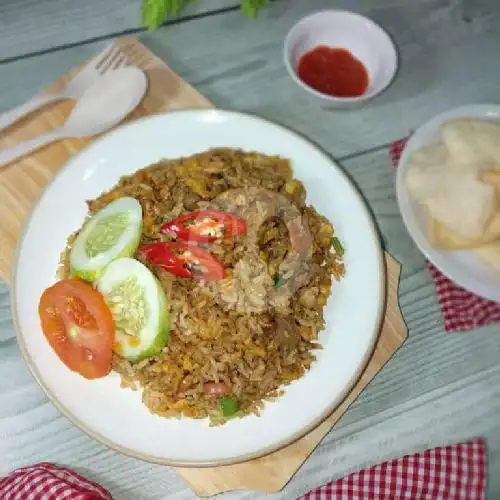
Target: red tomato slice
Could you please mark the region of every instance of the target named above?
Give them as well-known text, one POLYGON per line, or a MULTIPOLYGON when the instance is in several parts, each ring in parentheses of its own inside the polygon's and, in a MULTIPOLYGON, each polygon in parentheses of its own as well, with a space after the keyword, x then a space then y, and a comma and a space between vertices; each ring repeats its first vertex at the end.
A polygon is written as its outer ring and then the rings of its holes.
POLYGON ((213 281, 223 279, 225 272, 224 267, 221 262, 208 251, 197 246, 179 242, 160 242, 158 243, 146 244, 140 247, 140 251, 154 264, 159 266, 177 276, 198 280, 213 281))
POLYGON ((64 364, 70 369, 89 379, 99 378, 108 374, 111 368, 112 352, 115 331, 111 313, 102 295, 89 284, 79 280, 62 280, 45 290, 40 298, 39 309, 42 330, 50 345, 64 364))
POLYGON ((183 215, 176 218, 163 225, 160 230, 164 233, 174 233, 177 238, 187 241, 204 242, 210 242, 224 238, 230 238, 243 235, 247 230, 247 222, 243 219, 228 212, 208 211, 195 211, 183 215))

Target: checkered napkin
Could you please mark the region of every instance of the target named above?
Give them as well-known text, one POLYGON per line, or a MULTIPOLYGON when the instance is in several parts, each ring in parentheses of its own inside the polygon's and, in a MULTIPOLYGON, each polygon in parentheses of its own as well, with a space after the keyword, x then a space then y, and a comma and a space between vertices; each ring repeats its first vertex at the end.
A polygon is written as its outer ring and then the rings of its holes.
MULTIPOLYGON (((401 458, 389 461, 327 484, 308 493, 297 500, 484 500, 486 485, 486 455, 485 444, 482 439, 476 439, 469 442, 431 449, 419 454, 405 456, 401 458)), ((84 478, 71 470, 48 463, 42 463, 18 469, 0 480, 0 500, 112 500, 111 494, 101 486, 84 478)))
MULTIPOLYGON (((444 321, 445 330, 448 332, 455 332, 468 330, 494 323, 500 322, 500 304, 480 297, 462 288, 446 277, 434 266, 429 261, 427 264, 435 283, 438 298, 444 321)), ((407 137, 391 144, 390 153, 393 168, 397 168, 400 157, 407 141, 407 137)))
POLYGON ((469 442, 431 449, 419 454, 405 456, 349 475, 342 479, 329 483, 306 494, 298 500, 401 500, 405 499, 418 500, 484 500, 486 496, 486 454, 484 440, 478 439, 469 442))
POLYGON ((71 470, 48 463, 40 463, 35 465, 17 469, 6 477, 0 479, 0 500, 6 500, 112 500, 111 495, 101 486, 84 478, 71 470))

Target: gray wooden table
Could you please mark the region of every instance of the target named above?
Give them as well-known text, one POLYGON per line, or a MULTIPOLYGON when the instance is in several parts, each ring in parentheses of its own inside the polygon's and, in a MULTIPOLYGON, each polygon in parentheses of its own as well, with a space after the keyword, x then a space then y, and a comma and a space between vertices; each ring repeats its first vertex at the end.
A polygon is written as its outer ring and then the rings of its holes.
MULTIPOLYGON (((465 20, 459 0, 308 0, 275 0, 255 22, 244 18, 238 10, 239 0, 199 0, 179 19, 153 33, 143 32, 139 22, 139 0, 89 0, 80 3, 69 0, 3 0, 0 5, 0 112, 20 102, 102 48, 109 40, 126 32, 135 35, 219 106, 257 113, 304 133, 337 158, 361 189, 376 218, 387 249, 403 264, 400 299, 410 335, 405 345, 361 395, 284 490, 274 497, 291 499, 317 485, 383 459, 476 436, 487 438, 489 469, 488 499, 500 499, 500 325, 462 334, 445 334, 433 286, 424 261, 405 231, 397 209, 393 188, 394 174, 388 166, 388 145, 439 111, 469 103, 500 101, 500 72, 498 58, 500 43, 500 14, 497 0, 473 0, 465 20), (387 92, 359 111, 327 112, 310 103, 302 91, 288 78, 281 61, 282 42, 287 29, 304 14, 333 5, 367 14, 387 28, 398 45, 402 62, 397 79, 387 92)), ((195 496, 171 469, 127 458, 96 443, 61 416, 35 384, 18 350, 10 317, 8 288, 0 283, 0 475, 15 467, 46 460, 69 466, 106 486, 116 499, 189 499, 195 496)), ((227 493, 228 498, 260 498, 266 496, 251 492, 227 493)))

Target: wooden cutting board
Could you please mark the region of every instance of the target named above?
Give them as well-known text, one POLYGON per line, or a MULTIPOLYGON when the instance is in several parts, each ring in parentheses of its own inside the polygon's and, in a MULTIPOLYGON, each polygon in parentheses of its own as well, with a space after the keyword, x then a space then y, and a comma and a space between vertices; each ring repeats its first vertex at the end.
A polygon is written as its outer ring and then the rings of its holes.
MULTIPOLYGON (((17 242, 28 214, 44 188, 61 165, 93 139, 72 139, 54 143, 0 170, 0 277, 9 283, 12 262, 17 242)), ((121 47, 130 63, 142 68, 147 72, 149 83, 148 91, 140 106, 128 117, 126 121, 157 113, 180 109, 214 107, 211 103, 177 75, 161 60, 134 38, 125 36, 114 43, 121 47)), ((74 106, 74 102, 65 101, 46 106, 40 111, 35 112, 5 131, 0 131, 0 148, 4 148, 54 129, 62 125, 74 106)), ((46 91, 53 91, 63 88, 65 84, 80 68, 75 69, 52 84, 46 91)))
MULTIPOLYGON (((407 331, 399 309, 398 300, 399 264, 386 252, 386 263, 388 284, 387 289, 386 313, 381 332, 371 359, 357 383, 341 405, 326 420, 310 433, 287 447, 268 456, 238 465, 210 468, 176 468, 177 471, 199 496, 208 496, 234 489, 249 489, 271 492, 279 492, 359 394, 385 364, 406 339, 407 331)), ((0 277, 9 283, 15 249, 27 216, 44 188, 63 164, 91 140, 73 139, 55 143, 0 170, 0 277)), ((116 41, 126 55, 129 62, 145 70, 149 79, 149 88, 146 96, 139 107, 127 120, 133 120, 139 117, 179 109, 213 107, 210 102, 176 74, 161 60, 134 38, 125 37, 116 41)), ((8 147, 18 142, 52 130, 63 124, 75 103, 66 101, 50 105, 35 113, 0 134, 0 148, 8 147)), ((75 69, 50 86, 47 91, 56 90, 63 87, 65 83, 79 68, 75 69)))

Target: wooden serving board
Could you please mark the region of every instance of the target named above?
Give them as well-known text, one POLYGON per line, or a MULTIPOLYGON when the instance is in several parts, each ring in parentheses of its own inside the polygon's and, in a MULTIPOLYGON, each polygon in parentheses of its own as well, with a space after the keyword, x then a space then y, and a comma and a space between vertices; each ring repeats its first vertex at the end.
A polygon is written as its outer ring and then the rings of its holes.
MULTIPOLYGON (((90 139, 74 139, 59 141, 0 170, 0 278, 9 283, 12 263, 18 239, 22 231, 26 218, 42 191, 57 171, 72 155, 94 139, 90 139)), ((133 37, 124 37, 114 42, 121 47, 130 63, 145 70, 149 81, 148 91, 140 106, 128 117, 126 121, 157 113, 180 109, 213 107, 209 100, 200 94, 175 73, 160 59, 133 37)), ((0 131, 0 148, 11 146, 19 142, 50 131, 62 125, 75 105, 73 101, 62 101, 48 106, 35 112, 5 131, 0 131)), ((51 85, 45 92, 55 91, 63 88, 66 83, 80 68, 76 68, 51 85)))
MULTIPOLYGON (((398 289, 400 265, 386 252, 387 290, 386 312, 381 332, 373 354, 358 382, 340 406, 321 424, 307 435, 290 445, 265 457, 236 465, 211 468, 175 468, 198 496, 208 496, 234 489, 249 489, 270 492, 280 491, 359 394, 404 342, 408 333, 398 306, 398 289)), ((15 249, 27 216, 44 188, 63 164, 74 154, 92 140, 73 139, 55 143, 0 170, 0 277, 9 283, 15 249)), ((213 107, 210 102, 176 74, 161 60, 134 38, 125 37, 116 41, 131 63, 145 70, 149 79, 149 89, 141 105, 126 120, 133 120, 142 116, 178 109, 213 107)), ((0 147, 8 147, 18 142, 52 130, 62 125, 75 103, 66 101, 50 105, 35 113, 0 134, 0 147)), ((56 90, 63 87, 68 80, 79 69, 76 68, 49 87, 46 91, 56 90)))

